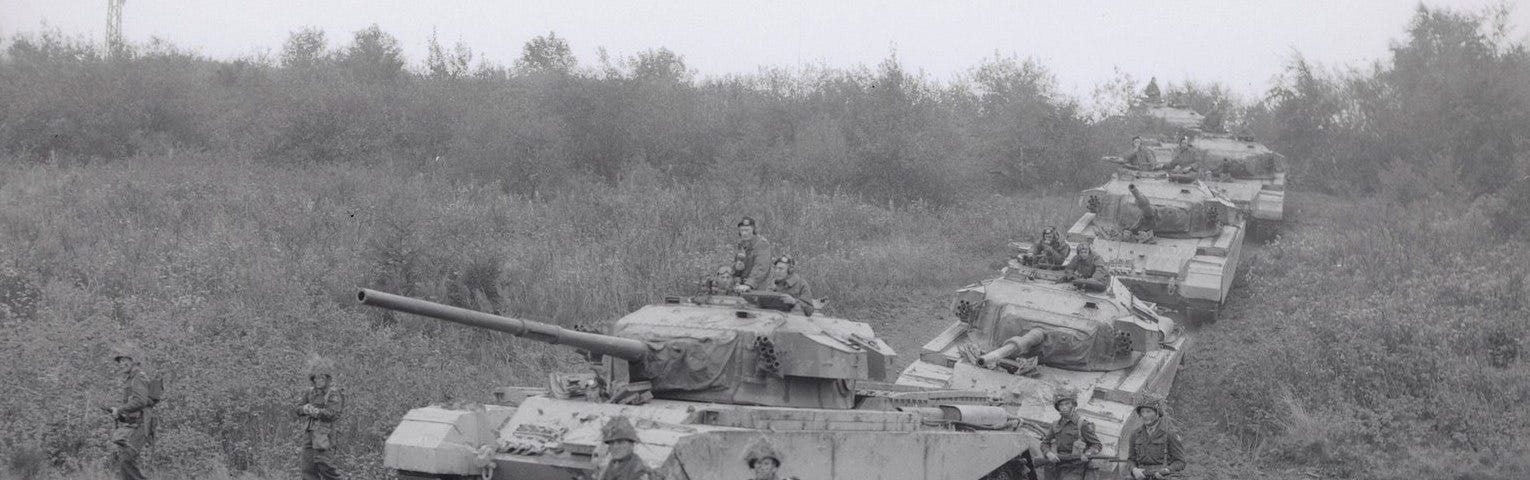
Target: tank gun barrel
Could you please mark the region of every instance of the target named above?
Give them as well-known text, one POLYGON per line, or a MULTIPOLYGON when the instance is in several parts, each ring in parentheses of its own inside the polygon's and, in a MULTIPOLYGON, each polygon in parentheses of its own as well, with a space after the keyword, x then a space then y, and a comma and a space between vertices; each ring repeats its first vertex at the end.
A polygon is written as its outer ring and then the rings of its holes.
POLYGON ((632 361, 641 360, 649 351, 648 345, 639 340, 571 330, 554 325, 506 317, 368 289, 360 289, 357 294, 358 301, 366 305, 424 316, 479 328, 498 331, 544 343, 569 345, 598 354, 614 356, 632 361))

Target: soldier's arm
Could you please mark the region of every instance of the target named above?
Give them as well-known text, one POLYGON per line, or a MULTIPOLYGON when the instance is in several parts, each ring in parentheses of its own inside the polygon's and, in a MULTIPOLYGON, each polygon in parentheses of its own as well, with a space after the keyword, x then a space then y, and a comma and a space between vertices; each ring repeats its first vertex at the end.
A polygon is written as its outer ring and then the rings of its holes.
POLYGON ((745 280, 745 284, 749 285, 751 289, 758 289, 764 286, 771 270, 770 248, 768 244, 761 244, 757 245, 751 255, 753 258, 753 263, 752 268, 745 280))
POLYGON ((1055 452, 1055 441, 1057 432, 1050 428, 1049 428, 1042 438, 1040 444, 1041 451, 1043 454, 1053 452, 1055 452))
POLYGON ((316 413, 315 417, 324 421, 333 421, 339 418, 344 408, 345 397, 341 392, 336 391, 329 393, 329 398, 324 407, 316 409, 316 413))
POLYGON ((1096 456, 1102 450, 1103 446, 1095 431, 1095 426, 1090 422, 1085 420, 1081 420, 1081 433, 1082 439, 1085 443, 1085 449, 1083 453, 1092 456, 1096 456))
POLYGON ((1171 431, 1167 436, 1167 469, 1172 472, 1182 471, 1186 467, 1186 463, 1183 457, 1182 445, 1179 436, 1177 432, 1171 431))
POLYGON ((117 407, 118 413, 125 414, 139 411, 150 406, 152 402, 150 399, 148 389, 148 380, 142 375, 136 374, 128 381, 127 395, 123 404, 117 407))

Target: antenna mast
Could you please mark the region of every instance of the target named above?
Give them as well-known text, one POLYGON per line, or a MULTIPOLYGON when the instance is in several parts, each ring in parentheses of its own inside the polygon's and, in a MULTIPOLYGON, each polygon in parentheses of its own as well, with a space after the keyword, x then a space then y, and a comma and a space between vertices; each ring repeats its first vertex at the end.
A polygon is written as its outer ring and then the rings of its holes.
POLYGON ((122 7, 126 0, 107 0, 107 17, 106 42, 109 54, 116 55, 121 52, 122 46, 122 31, 121 33, 122 7))

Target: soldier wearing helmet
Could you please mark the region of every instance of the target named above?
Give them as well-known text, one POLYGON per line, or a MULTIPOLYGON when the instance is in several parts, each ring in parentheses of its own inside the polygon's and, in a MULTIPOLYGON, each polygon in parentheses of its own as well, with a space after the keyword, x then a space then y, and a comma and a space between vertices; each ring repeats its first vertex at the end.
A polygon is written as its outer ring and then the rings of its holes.
POLYGON ((327 480, 340 478, 338 471, 330 464, 334 442, 332 437, 333 425, 343 411, 345 399, 338 388, 332 386, 334 371, 334 360, 312 353, 306 362, 310 388, 302 394, 297 413, 302 420, 304 425, 300 463, 300 471, 304 480, 327 480))
POLYGON ((751 480, 797 480, 796 477, 779 477, 779 470, 782 465, 783 456, 763 438, 759 438, 748 447, 745 460, 752 474, 751 480))
POLYGON ((1071 388, 1060 388, 1053 395, 1053 406, 1059 413, 1059 419, 1054 422, 1042 439, 1042 450, 1049 463, 1047 470, 1051 472, 1048 478, 1059 480, 1082 480, 1089 469, 1089 459, 1099 454, 1103 446, 1095 432, 1095 426, 1090 422, 1080 418, 1076 409, 1078 392, 1071 388))
POLYGON ((135 343, 124 341, 112 347, 111 357, 123 379, 122 401, 113 407, 104 407, 112 417, 115 424, 110 438, 116 449, 113 454, 113 465, 117 478, 124 480, 135 480, 148 478, 141 472, 140 457, 143 449, 154 441, 154 428, 153 407, 156 401, 150 387, 150 379, 141 367, 146 357, 135 343))
POLYGON ((1032 252, 1039 266, 1057 267, 1062 265, 1069 252, 1069 246, 1062 241, 1054 226, 1048 226, 1043 229, 1040 238, 1033 247, 1032 252))
POLYGON ((637 433, 631 422, 624 415, 609 419, 602 428, 602 441, 607 447, 608 461, 598 476, 598 480, 647 480, 653 476, 651 471, 633 451, 638 438, 637 433))
POLYGON ((743 292, 764 287, 769 275, 773 249, 771 243, 757 231, 758 226, 754 219, 746 216, 737 223, 739 240, 736 245, 737 255, 742 255, 744 262, 740 284, 734 287, 735 291, 743 292))
POLYGON ((811 298, 809 284, 795 272, 795 262, 792 257, 784 255, 775 259, 772 265, 771 280, 768 287, 768 291, 786 294, 786 302, 801 308, 805 315, 811 316, 815 310, 811 298))
POLYGON ((1139 403, 1134 411, 1141 420, 1141 425, 1130 434, 1128 443, 1130 447, 1128 459, 1132 461, 1134 466, 1131 471, 1132 478, 1137 480, 1166 478, 1170 474, 1183 470, 1186 465, 1179 436, 1163 421, 1166 411, 1162 399, 1150 398, 1139 403))
POLYGON ((736 279, 733 268, 727 265, 719 267, 714 274, 703 276, 700 282, 699 288, 702 295, 720 295, 731 294, 734 286, 736 286, 736 279))
POLYGON ((1073 281, 1075 285, 1087 285, 1100 289, 1104 287, 1104 268, 1100 265, 1104 262, 1101 257, 1093 252, 1091 243, 1086 242, 1078 245, 1075 254, 1072 259, 1068 261, 1064 268, 1067 275, 1066 280, 1073 281))

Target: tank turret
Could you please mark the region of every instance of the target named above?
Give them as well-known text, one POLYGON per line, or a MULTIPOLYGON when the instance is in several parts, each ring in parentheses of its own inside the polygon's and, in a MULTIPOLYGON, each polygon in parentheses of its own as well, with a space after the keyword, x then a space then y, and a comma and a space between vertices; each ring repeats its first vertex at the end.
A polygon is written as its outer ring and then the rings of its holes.
POLYGON ((888 361, 896 354, 863 323, 818 316, 809 316, 762 307, 775 303, 779 294, 764 293, 745 296, 670 297, 665 303, 644 307, 616 321, 610 335, 572 330, 538 322, 511 318, 365 289, 357 293, 360 303, 506 333, 544 343, 569 346, 607 357, 617 381, 645 382, 655 398, 751 405, 849 409, 854 407, 856 380, 883 380, 888 361))

